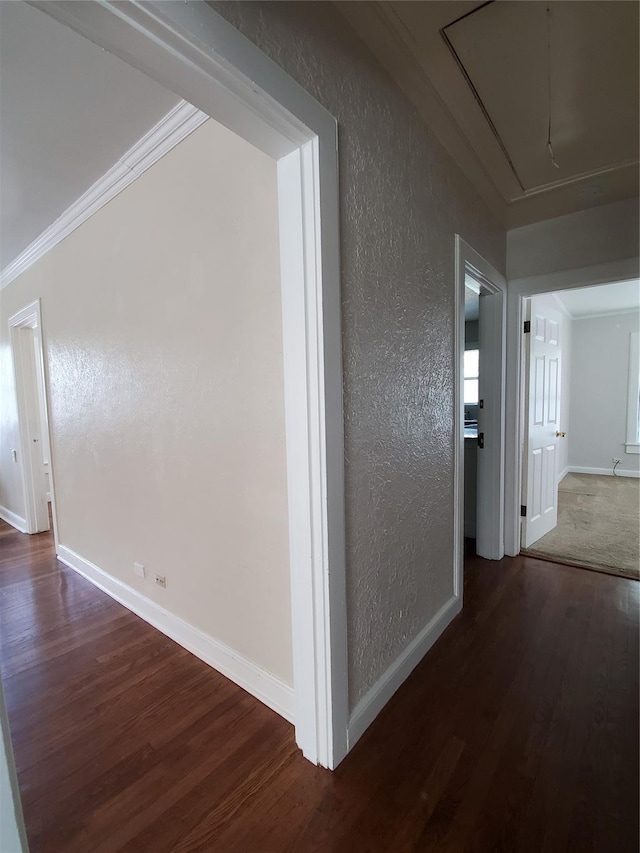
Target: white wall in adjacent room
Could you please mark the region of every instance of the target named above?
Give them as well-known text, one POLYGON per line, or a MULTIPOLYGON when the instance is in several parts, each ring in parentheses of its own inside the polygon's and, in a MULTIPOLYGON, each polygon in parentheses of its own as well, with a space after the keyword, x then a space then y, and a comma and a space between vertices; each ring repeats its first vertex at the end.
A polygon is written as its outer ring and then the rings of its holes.
POLYGON ((1 292, 0 381, 3 404, 0 425, 0 504, 18 515, 22 510, 21 481, 8 449, 18 447, 15 401, 7 318, 40 296, 49 377, 51 444, 60 544, 291 686, 292 666, 283 370, 276 162, 210 119, 1 292), (146 580, 133 574, 134 560, 146 565, 146 580), (155 573, 166 576, 166 590, 153 583, 155 573))
POLYGON ((630 333, 638 331, 640 314, 633 312, 599 317, 577 318, 573 320, 573 358, 571 372, 571 402, 570 406, 571 438, 569 464, 573 467, 602 469, 602 473, 611 472, 614 457, 622 460, 617 470, 635 472, 640 470, 640 455, 625 453, 627 419, 630 333))

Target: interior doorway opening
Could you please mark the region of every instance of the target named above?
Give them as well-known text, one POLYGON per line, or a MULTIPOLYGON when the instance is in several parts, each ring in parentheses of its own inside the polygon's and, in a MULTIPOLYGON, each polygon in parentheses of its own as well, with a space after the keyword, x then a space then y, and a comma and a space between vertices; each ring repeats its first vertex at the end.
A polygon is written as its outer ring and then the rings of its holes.
POLYGON ((148 7, 126 2, 116 7, 94 4, 72 6, 52 1, 36 7, 139 70, 277 161, 278 210, 285 387, 285 412, 294 687, 293 712, 297 744, 310 761, 333 769, 349 751, 346 623, 342 385, 337 120, 289 76, 206 4, 167 4, 148 7))
POLYGON ((50 447, 46 376, 42 335, 40 300, 36 300, 12 316, 9 320, 11 346, 15 380, 19 438, 19 447, 11 449, 12 459, 21 469, 26 527, 23 532, 33 534, 48 531, 53 520, 55 535, 55 497, 50 447))
POLYGON ((466 555, 476 553, 478 432, 479 390, 479 314, 481 285, 471 276, 465 273, 463 385, 464 420, 464 531, 466 555))
POLYGON ((506 284, 504 277, 456 234, 456 265, 457 287, 456 310, 456 413, 455 493, 457 594, 461 594, 465 548, 465 538, 475 542, 475 553, 487 559, 501 559, 504 554, 504 431, 505 338, 506 284))
POLYGON ((522 502, 521 547, 526 553, 557 562, 639 579, 638 516, 640 512, 639 415, 640 362, 636 351, 640 324, 640 300, 637 280, 533 295, 525 300, 522 373, 523 403, 522 502))

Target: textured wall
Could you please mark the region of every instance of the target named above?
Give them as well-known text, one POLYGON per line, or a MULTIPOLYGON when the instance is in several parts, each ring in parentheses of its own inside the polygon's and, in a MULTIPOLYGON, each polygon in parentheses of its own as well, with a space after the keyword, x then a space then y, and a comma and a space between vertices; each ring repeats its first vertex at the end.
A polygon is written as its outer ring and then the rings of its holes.
MULTIPOLYGON (((1 292, 0 363, 3 377, 12 377, 6 318, 39 296, 42 300, 43 329, 48 357, 53 470, 60 543, 290 684, 292 672, 287 500, 276 162, 214 121, 207 121, 1 292), (134 560, 146 565, 147 579, 133 575, 134 560), (166 590, 153 584, 153 572, 167 576, 166 590)), ((15 471, 8 449, 15 446, 15 408, 0 424, 0 502, 16 513, 19 508, 5 471, 15 471)), ((12 382, 7 381, 3 403, 16 398, 12 382)))
POLYGON ((352 707, 452 594, 453 526, 453 399, 454 233, 458 233, 501 272, 505 267, 505 234, 456 165, 336 9, 330 3, 215 3, 211 5, 279 64, 339 120, 345 425, 348 621, 350 698, 352 707))

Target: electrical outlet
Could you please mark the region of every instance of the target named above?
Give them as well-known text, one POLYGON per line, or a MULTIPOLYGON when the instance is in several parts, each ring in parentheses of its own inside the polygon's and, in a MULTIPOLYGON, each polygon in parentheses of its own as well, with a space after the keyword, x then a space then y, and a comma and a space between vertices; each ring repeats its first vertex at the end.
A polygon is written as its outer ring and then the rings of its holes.
POLYGON ((145 568, 143 564, 134 561, 133 569, 135 574, 141 578, 145 578, 145 568))
POLYGON ((612 457, 612 463, 614 464, 618 464, 622 462, 621 458, 612 457))
POLYGON ((156 573, 154 576, 155 583, 163 588, 166 588, 166 576, 162 575, 156 573))

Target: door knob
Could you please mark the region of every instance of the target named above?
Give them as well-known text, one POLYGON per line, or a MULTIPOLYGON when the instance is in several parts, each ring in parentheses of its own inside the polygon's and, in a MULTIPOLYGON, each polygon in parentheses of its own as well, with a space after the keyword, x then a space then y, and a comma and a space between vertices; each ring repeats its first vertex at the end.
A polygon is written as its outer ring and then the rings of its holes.
POLYGON ((556 437, 561 438, 567 437, 566 436, 566 432, 562 431, 556 431, 556 437))

